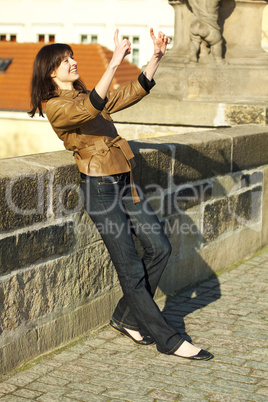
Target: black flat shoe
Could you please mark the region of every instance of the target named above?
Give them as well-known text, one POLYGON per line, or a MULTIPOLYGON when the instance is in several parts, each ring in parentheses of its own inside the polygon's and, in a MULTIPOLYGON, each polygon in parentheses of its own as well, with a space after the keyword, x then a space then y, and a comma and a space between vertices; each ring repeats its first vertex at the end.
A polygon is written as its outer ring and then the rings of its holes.
POLYGON ((131 340, 140 345, 151 345, 155 343, 150 336, 144 336, 142 340, 139 341, 134 339, 125 329, 124 327, 119 324, 118 324, 112 319, 111 318, 110 325, 113 329, 126 336, 130 338, 131 340))
POLYGON ((213 358, 213 355, 209 352, 205 350, 201 349, 197 355, 191 356, 190 357, 180 356, 176 354, 173 354, 173 356, 179 357, 192 360, 209 360, 213 358))

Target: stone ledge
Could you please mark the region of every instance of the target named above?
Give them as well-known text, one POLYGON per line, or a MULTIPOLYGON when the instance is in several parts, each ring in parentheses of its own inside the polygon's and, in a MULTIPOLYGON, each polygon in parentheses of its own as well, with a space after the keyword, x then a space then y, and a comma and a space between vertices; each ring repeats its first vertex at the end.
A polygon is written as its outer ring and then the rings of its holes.
POLYGON ((254 124, 261 126, 266 126, 268 122, 267 118, 268 114, 268 102, 264 103, 260 101, 242 101, 238 102, 199 100, 183 100, 172 97, 166 98, 153 93, 147 98, 130 108, 116 113, 113 117, 116 123, 151 124, 182 126, 217 127, 228 127, 237 125, 254 124))

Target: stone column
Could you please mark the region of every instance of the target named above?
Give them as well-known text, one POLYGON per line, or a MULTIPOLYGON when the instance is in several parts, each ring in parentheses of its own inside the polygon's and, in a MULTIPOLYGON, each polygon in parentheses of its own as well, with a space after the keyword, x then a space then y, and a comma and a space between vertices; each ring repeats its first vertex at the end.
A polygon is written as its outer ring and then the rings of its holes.
MULTIPOLYGON (((251 64, 259 63, 261 59, 267 59, 267 53, 261 48, 262 23, 263 9, 268 4, 268 0, 222 0, 219 11, 219 23, 223 36, 223 55, 226 59, 230 59, 231 63, 239 63, 239 58, 242 64, 251 64)), ((174 8, 174 47, 166 54, 166 60, 170 58, 175 58, 176 62, 189 63, 190 30, 190 26, 193 16, 191 9, 187 0, 168 0, 169 4, 174 8)))
POLYGON ((190 24, 192 16, 189 8, 187 0, 169 0, 169 4, 174 8, 174 44, 172 48, 168 53, 167 56, 175 57, 181 59, 181 63, 182 62, 188 61, 188 57, 190 40, 190 24))
POLYGON ((264 7, 267 5, 267 0, 235 0, 235 7, 229 16, 228 14, 234 0, 224 0, 222 6, 220 16, 220 18, 223 24, 223 36, 226 42, 226 59, 230 59, 230 62, 235 62, 235 60, 243 59, 243 62, 250 64, 259 63, 262 58, 267 58, 267 53, 261 48, 262 30, 262 19, 264 7))

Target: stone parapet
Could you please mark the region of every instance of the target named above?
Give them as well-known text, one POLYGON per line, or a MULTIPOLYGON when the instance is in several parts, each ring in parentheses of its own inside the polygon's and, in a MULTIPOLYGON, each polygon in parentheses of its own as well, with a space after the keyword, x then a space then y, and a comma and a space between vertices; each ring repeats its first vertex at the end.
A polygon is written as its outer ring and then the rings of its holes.
MULTIPOLYGON (((0 160, 1 213, 0 218, 0 356, 1 361, 0 372, 4 373, 35 357, 59 347, 107 323, 121 294, 118 279, 108 253, 91 220, 85 212, 79 188, 79 175, 71 153, 67 151, 55 152, 10 159, 0 160)), ((157 292, 157 298, 197 282, 250 255, 268 243, 268 128, 253 125, 164 136, 136 141, 129 141, 138 162, 134 171, 135 183, 143 189, 163 224, 172 245, 173 251, 157 292)))
MULTIPOLYGON (((114 115, 115 122, 120 123, 130 122, 133 124, 155 124, 162 125, 185 126, 208 127, 229 127, 237 125, 254 124, 264 126, 268 124, 268 106, 267 101, 266 102, 256 98, 250 100, 241 98, 237 102, 230 100, 213 101, 212 99, 201 99, 197 100, 191 99, 187 99, 183 100, 174 96, 166 97, 165 95, 154 92, 147 98, 128 109, 119 112, 114 115)), ((174 71, 169 74, 173 75, 174 71)))

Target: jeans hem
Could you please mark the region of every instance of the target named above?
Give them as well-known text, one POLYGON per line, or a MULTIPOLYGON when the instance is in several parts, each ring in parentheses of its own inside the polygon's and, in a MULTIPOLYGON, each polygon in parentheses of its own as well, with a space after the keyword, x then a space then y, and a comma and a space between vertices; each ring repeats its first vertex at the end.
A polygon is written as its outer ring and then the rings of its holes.
POLYGON ((136 330, 139 331, 140 329, 140 327, 132 326, 126 323, 122 322, 119 320, 118 320, 113 316, 112 315, 112 319, 118 324, 124 327, 125 328, 132 330, 136 330))
POLYGON ((162 351, 157 347, 157 350, 161 353, 169 355, 173 355, 176 350, 183 344, 184 341, 185 343, 185 339, 182 338, 172 349, 166 352, 162 351))

